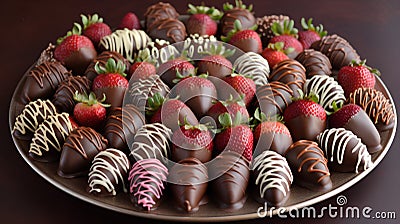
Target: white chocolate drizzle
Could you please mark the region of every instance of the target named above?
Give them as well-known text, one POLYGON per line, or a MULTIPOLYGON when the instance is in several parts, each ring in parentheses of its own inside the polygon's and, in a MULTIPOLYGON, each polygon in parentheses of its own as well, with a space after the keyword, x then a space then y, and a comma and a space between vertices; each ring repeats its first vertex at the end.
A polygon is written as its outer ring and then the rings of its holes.
POLYGON ((258 86, 262 86, 268 83, 268 79, 270 72, 268 61, 258 54, 253 52, 247 52, 235 60, 233 67, 234 67, 237 72, 246 76, 252 77, 257 87, 258 86))
POLYGON ((127 192, 125 180, 127 177, 128 172, 130 168, 130 164, 128 159, 126 155, 121 151, 117 149, 110 148, 105 150, 98 153, 92 162, 92 165, 90 169, 88 182, 89 186, 89 193, 101 193, 102 189, 106 190, 106 191, 112 195, 116 195, 116 186, 120 185, 123 187, 123 191, 127 192))
POLYGON ((166 62, 172 57, 176 57, 181 54, 180 53, 176 48, 175 46, 171 45, 168 41, 156 39, 155 42, 149 42, 146 47, 138 52, 138 58, 142 61, 149 61, 153 63, 157 67, 161 64, 165 63, 166 62), (157 46, 157 45, 161 46, 165 46, 160 49, 157 46))

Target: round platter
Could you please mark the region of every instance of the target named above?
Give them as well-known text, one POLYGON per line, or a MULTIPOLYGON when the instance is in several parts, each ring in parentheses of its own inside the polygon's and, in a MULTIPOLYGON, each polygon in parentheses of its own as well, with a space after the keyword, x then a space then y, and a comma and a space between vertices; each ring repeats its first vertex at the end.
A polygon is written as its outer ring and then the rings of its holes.
MULTIPOLYGON (((13 136, 13 140, 19 152, 23 158, 31 167, 36 172, 42 177, 53 185, 69 194, 82 200, 104 208, 131 215, 154 219, 173 221, 189 221, 193 222, 208 221, 228 221, 252 219, 260 217, 257 212, 263 205, 258 203, 250 197, 242 209, 234 212, 226 212, 217 208, 212 202, 205 205, 201 206, 198 212, 190 214, 183 213, 176 210, 170 206, 169 198, 165 197, 162 202, 160 207, 156 210, 148 212, 138 209, 130 202, 129 195, 121 192, 114 197, 97 197, 86 192, 87 182, 87 177, 71 179, 66 179, 57 175, 57 171, 58 163, 44 163, 33 160, 28 154, 30 140, 25 140, 19 139, 13 136)), ((384 149, 379 152, 372 155, 374 165, 367 170, 358 174, 352 173, 341 173, 331 172, 331 177, 333 184, 332 190, 324 193, 310 191, 304 188, 293 185, 291 189, 291 196, 283 208, 286 211, 306 207, 327 199, 347 189, 355 184, 370 173, 382 160, 390 148, 396 132, 397 124, 397 116, 396 111, 393 112, 396 114, 394 128, 381 133, 381 143, 384 149)), ((18 100, 27 72, 21 79, 15 91, 10 105, 9 120, 10 130, 12 129, 16 117, 22 110, 24 106, 18 100)), ((381 79, 377 76, 376 88, 384 93, 387 98, 393 103, 392 97, 381 79)), ((272 213, 276 214, 279 210, 273 210, 272 213)), ((392 109, 395 110, 394 104, 392 109)))

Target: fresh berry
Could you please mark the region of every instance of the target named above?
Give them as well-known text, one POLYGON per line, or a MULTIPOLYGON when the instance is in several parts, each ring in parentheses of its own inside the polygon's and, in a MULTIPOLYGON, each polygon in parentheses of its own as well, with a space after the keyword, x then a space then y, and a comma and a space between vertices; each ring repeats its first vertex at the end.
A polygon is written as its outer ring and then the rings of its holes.
POLYGON ((319 26, 315 27, 312 23, 312 18, 310 18, 306 23, 306 21, 303 17, 301 20, 302 28, 303 26, 304 31, 302 31, 298 32, 298 39, 303 46, 304 49, 308 49, 315 42, 319 40, 323 37, 327 35, 327 31, 323 31, 323 26, 321 23, 319 26))
POLYGON ((108 107, 111 105, 103 104, 101 103, 105 101, 105 95, 103 95, 103 99, 97 100, 95 93, 91 92, 88 97, 87 93, 83 94, 80 94, 76 91, 74 98, 78 103, 75 105, 73 113, 74 117, 79 125, 99 129, 105 120, 106 118, 106 108, 104 107, 108 107))
POLYGON ((219 129, 221 126, 218 119, 219 116, 224 113, 229 113, 232 118, 235 119, 236 114, 239 112, 241 115, 244 123, 248 121, 250 117, 242 98, 233 99, 232 95, 231 98, 225 101, 219 101, 215 102, 211 108, 208 111, 206 115, 213 119, 216 124, 216 125, 219 129))
POLYGON ((137 14, 131 13, 133 12, 128 12, 122 19, 120 23, 119 28, 122 29, 126 28, 131 30, 136 29, 136 30, 141 29, 140 21, 136 15, 137 14))
POLYGON ((129 71, 130 79, 132 82, 137 81, 140 79, 145 79, 151 76, 156 74, 156 67, 152 64, 148 62, 144 61, 142 62, 136 62, 130 66, 129 71))
POLYGON ((206 126, 201 124, 195 126, 186 124, 181 126, 180 128, 173 133, 172 138, 173 147, 172 149, 171 156, 173 161, 178 162, 184 159, 192 157, 197 159, 204 163, 208 162, 212 156, 213 144, 212 137, 210 132, 206 126))
POLYGON ((286 55, 290 53, 295 50, 292 48, 286 48, 288 49, 284 50, 284 42, 277 42, 275 43, 270 43, 267 48, 264 49, 262 53, 262 56, 267 60, 270 67, 272 68, 281 61, 289 59, 290 58, 286 55))
POLYGON ((233 73, 233 74, 224 78, 223 77, 223 81, 230 85, 233 88, 231 89, 224 88, 224 90, 220 92, 221 98, 224 100, 229 99, 230 95, 231 95, 235 98, 240 97, 242 96, 246 106, 249 106, 255 94, 256 88, 256 86, 254 82, 251 78, 246 77, 242 75, 233 73))
POLYGON ((374 88, 376 80, 375 79, 375 75, 380 75, 379 71, 371 68, 365 64, 367 60, 364 60, 360 62, 353 61, 350 65, 342 67, 339 71, 337 76, 338 82, 342 86, 345 93, 346 97, 359 88, 374 88))
POLYGON ((207 52, 202 52, 207 55, 197 62, 198 72, 201 74, 205 73, 213 77, 222 78, 231 74, 233 66, 231 62, 227 58, 231 56, 235 53, 235 50, 226 49, 222 44, 215 45, 211 44, 207 52))
POLYGON ((252 157, 253 145, 253 134, 250 128, 246 124, 242 124, 242 121, 240 113, 238 113, 233 121, 229 113, 225 113, 219 116, 219 121, 223 127, 222 131, 215 136, 214 143, 214 149, 216 154, 218 154, 225 150, 237 152, 249 161, 251 161, 252 157))
POLYGON ((261 53, 262 49, 262 43, 260 37, 256 31, 253 30, 256 29, 256 26, 251 29, 242 29, 242 26, 239 20, 235 20, 234 25, 234 29, 230 31, 226 37, 225 36, 221 37, 223 41, 233 45, 245 52, 250 52, 261 53))
POLYGON ((193 75, 197 72, 196 71, 195 67, 186 59, 180 58, 175 58, 177 59, 172 59, 160 65, 157 70, 157 74, 161 77, 162 81, 170 87, 172 87, 175 85, 174 81, 177 77, 177 74, 180 74, 180 76, 186 76, 193 75))
POLYGON ((286 125, 290 131, 294 141, 297 141, 302 139, 309 140, 315 140, 318 134, 322 132, 326 127, 326 113, 323 107, 318 104, 318 96, 313 94, 306 96, 300 91, 300 98, 296 99, 285 109, 284 114, 284 120, 286 125))
POLYGON ((87 36, 92 42, 93 42, 94 46, 98 46, 99 43, 104 36, 108 36, 112 33, 111 29, 107 24, 103 22, 103 18, 99 17, 97 14, 89 15, 88 16, 82 15, 81 15, 83 27, 83 35, 87 36))
POLYGON ((291 47, 295 50, 289 54, 289 58, 294 58, 300 53, 304 50, 302 45, 297 38, 298 36, 298 31, 294 26, 294 21, 292 20, 285 20, 283 24, 283 26, 281 26, 281 24, 277 22, 274 23, 271 28, 275 36, 271 39, 269 43, 285 42, 284 43, 284 50, 285 50, 291 47))
POLYGON ((188 34, 196 34, 196 33, 202 36, 205 35, 212 36, 210 35, 215 35, 217 32, 217 25, 216 21, 220 20, 222 16, 222 14, 219 10, 214 8, 215 7, 199 6, 194 6, 191 4, 188 5, 189 8, 188 13, 191 14, 186 24, 188 34))
POLYGON ((69 69, 71 69, 74 75, 82 75, 86 70, 89 64, 97 57, 97 53, 91 40, 85 36, 81 35, 82 28, 79 24, 75 23, 72 31, 69 31, 66 36, 62 37, 57 40, 57 45, 54 52, 54 58, 61 62, 69 69))
POLYGON ((71 116, 69 116, 69 119, 71 123, 72 127, 72 129, 75 129, 79 127, 79 126, 76 120, 71 116))

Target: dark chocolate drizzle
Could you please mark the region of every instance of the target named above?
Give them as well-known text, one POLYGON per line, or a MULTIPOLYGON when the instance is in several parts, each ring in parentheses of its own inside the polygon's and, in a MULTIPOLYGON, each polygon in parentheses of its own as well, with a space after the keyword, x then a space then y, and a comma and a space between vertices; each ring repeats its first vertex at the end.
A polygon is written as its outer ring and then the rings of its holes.
POLYGON ((287 85, 278 81, 274 81, 258 88, 256 92, 256 95, 261 112, 262 112, 268 116, 273 116, 276 114, 282 114, 286 107, 292 102, 293 92, 287 85))
POLYGON ((85 77, 77 76, 70 76, 59 85, 57 89, 55 94, 54 94, 52 102, 58 110, 60 112, 65 112, 72 113, 73 110, 76 103, 74 99, 75 92, 78 91, 80 94, 89 92, 91 84, 90 80, 85 77))
POLYGON ((320 52, 313 49, 305 49, 304 51, 299 54, 296 58, 297 62, 298 61, 305 67, 306 71, 307 78, 310 78, 316 75, 326 75, 330 76, 332 72, 331 70, 332 68, 331 64, 328 57, 324 54, 320 52))
POLYGON ((302 64, 295 60, 289 59, 288 59, 281 62, 276 65, 275 66, 273 71, 269 78, 270 80, 275 81, 279 81, 288 85, 290 89, 292 89, 294 97, 298 97, 299 96, 298 89, 302 89, 304 84, 306 80, 305 69, 302 64))
POLYGON ((173 19, 177 19, 179 15, 174 7, 169 3, 157 2, 159 3, 154 4, 147 8, 147 9, 144 15, 145 17, 145 23, 148 33, 149 29, 148 28, 156 21, 162 20, 170 18, 173 19))

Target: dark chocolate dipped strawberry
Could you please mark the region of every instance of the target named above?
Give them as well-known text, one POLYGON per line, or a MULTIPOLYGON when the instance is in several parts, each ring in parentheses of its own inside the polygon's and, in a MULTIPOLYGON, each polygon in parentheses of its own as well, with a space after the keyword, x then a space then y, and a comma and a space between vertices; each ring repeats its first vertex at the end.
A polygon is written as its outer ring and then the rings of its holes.
POLYGON ((215 45, 217 44, 211 44, 207 52, 201 52, 207 55, 197 62, 198 72, 201 74, 207 74, 210 76, 215 77, 220 79, 225 77, 231 74, 233 67, 231 62, 227 58, 231 56, 235 53, 235 50, 227 49, 221 44, 215 45))
POLYGON ((277 117, 268 117, 264 114, 257 108, 255 112, 254 117, 258 123, 254 130, 254 143, 253 158, 256 158, 257 156, 265 151, 270 151, 268 150, 274 151, 281 155, 286 151, 293 142, 289 130, 281 120, 277 117))
POLYGON ((213 105, 212 102, 217 99, 217 91, 215 86, 208 78, 207 80, 207 75, 204 74, 199 76, 193 76, 185 78, 178 82, 172 90, 170 96, 173 97, 177 97, 189 107, 194 113, 197 117, 199 119, 204 116, 211 107, 213 105))
POLYGON ((129 155, 133 162, 145 159, 153 158, 161 161, 165 164, 167 164, 169 160, 171 152, 170 151, 170 142, 172 134, 172 130, 160 123, 155 123, 151 124, 146 124, 141 127, 136 133, 134 137, 132 145, 130 147, 131 151, 129 155))
POLYGON ((145 25, 148 32, 148 29, 155 21, 162 20, 169 18, 177 19, 179 15, 176 10, 170 3, 159 2, 157 3, 152 5, 148 7, 144 15, 145 19, 145 25))
POLYGON ((120 191, 127 192, 126 185, 126 181, 130 167, 130 163, 125 153, 117 149, 109 148, 105 150, 100 152, 94 157, 88 176, 88 184, 87 191, 91 194, 98 196, 114 196, 120 191))
POLYGON ((292 59, 294 59, 297 55, 303 51, 303 46, 297 38, 298 38, 298 32, 297 28, 294 28, 294 20, 285 20, 282 25, 278 22, 276 22, 272 25, 271 29, 275 36, 268 42, 273 44, 279 42, 283 42, 284 46, 283 50, 286 50, 290 48, 291 48, 295 49, 289 53, 288 52, 288 57, 292 59))
POLYGON ((329 128, 344 128, 351 131, 361 139, 363 143, 367 146, 369 153, 374 153, 382 149, 381 140, 378 130, 376 128, 366 112, 359 106, 354 104, 348 104, 339 109, 334 113, 330 115, 329 122, 329 128))
POLYGON ((35 64, 37 66, 45 62, 53 62, 57 60, 55 59, 54 56, 55 45, 51 43, 49 43, 48 47, 42 51, 38 59, 35 64))
POLYGON ((240 20, 235 20, 234 24, 234 28, 225 36, 221 36, 221 40, 230 44, 238 48, 244 52, 250 52, 261 53, 262 49, 262 45, 261 40, 257 32, 253 30, 257 27, 255 27, 244 29, 241 24, 240 20))
POLYGON ((144 159, 136 162, 132 167, 129 173, 128 182, 129 180, 129 191, 131 200, 134 205, 148 211, 156 209, 159 206, 161 198, 162 197, 166 186, 166 182, 168 174, 168 169, 159 160, 155 159, 144 159))
POLYGON ((103 135, 106 137, 109 143, 109 147, 121 150, 128 153, 128 148, 133 142, 133 138, 138 130, 140 128, 146 123, 145 120, 144 114, 141 113, 135 105, 130 104, 126 104, 121 108, 113 108, 110 112, 107 117, 103 135))
POLYGON ((301 141, 294 142, 287 150, 284 155, 292 171, 294 178, 294 182, 299 185, 308 189, 318 191, 329 191, 332 187, 332 183, 329 168, 328 170, 327 160, 324 156, 324 152, 319 148, 317 143, 312 141, 306 140, 299 140, 301 141))
POLYGON ((203 124, 193 125, 186 124, 181 126, 181 128, 174 131, 172 138, 173 147, 171 153, 171 158, 174 162, 178 162, 184 159, 193 157, 199 160, 203 163, 205 163, 211 160, 213 148, 213 142, 211 134, 207 127, 203 124))
POLYGON ((187 59, 183 58, 177 58, 169 60, 166 62, 161 64, 157 69, 157 74, 160 76, 162 81, 170 87, 172 88, 176 83, 173 81, 178 78, 178 75, 182 77, 185 77, 196 73, 196 69, 195 68, 187 59))
POLYGON ((202 5, 200 6, 196 6, 189 4, 188 14, 191 14, 186 24, 187 32, 189 34, 199 34, 200 36, 207 35, 209 36, 217 34, 217 21, 221 19, 223 13, 214 7, 210 7, 202 5))
POLYGON ((151 25, 147 27, 148 35, 153 39, 162 39, 167 41, 171 43, 177 43, 185 40, 187 36, 186 29, 184 23, 177 19, 171 18, 166 18, 168 19, 158 20, 154 21, 151 25))
POLYGON ((74 96, 77 91, 80 94, 86 93, 90 91, 91 87, 91 83, 89 79, 83 76, 70 76, 61 83, 60 84, 57 89, 54 95, 53 96, 52 102, 59 112, 63 112, 72 113, 76 103, 74 99, 74 96))
POLYGON ((343 128, 331 128, 333 129, 328 129, 323 132, 317 137, 319 145, 324 152, 328 160, 328 164, 331 170, 341 172, 354 172, 356 173, 361 172, 371 167, 374 164, 371 160, 371 156, 367 150, 367 147, 360 141, 362 140, 350 131, 343 128))
POLYGON ((248 8, 241 0, 236 0, 235 2, 235 6, 232 5, 226 2, 223 6, 224 10, 224 14, 220 21, 219 28, 222 36, 227 36, 230 31, 234 29, 234 21, 239 20, 242 25, 243 30, 244 29, 249 29, 255 26, 256 24, 256 20, 252 12, 253 6, 251 5, 250 4, 248 8))
POLYGON ((284 119, 286 125, 290 131, 294 141, 302 140, 309 140, 313 141, 316 140, 317 135, 323 131, 326 127, 326 122, 327 116, 325 111, 323 107, 318 104, 319 99, 318 95, 312 93, 303 97, 303 93, 299 91, 301 94, 300 98, 295 99, 285 110, 283 115, 284 119))
POLYGON ((212 196, 216 203, 219 208, 229 211, 235 211, 241 209, 246 201, 247 198, 246 191, 249 181, 250 172, 249 167, 249 161, 243 158, 240 154, 231 151, 227 151, 217 156, 211 163, 207 165, 209 171, 210 187, 212 192, 212 196))
POLYGON ((124 58, 120 53, 113 51, 104 51, 98 55, 97 56, 89 65, 86 70, 84 74, 89 80, 93 81, 98 74, 95 68, 96 64, 98 63, 100 67, 105 67, 107 63, 107 62, 110 58, 114 59, 117 63, 120 61, 124 64, 126 69, 124 72, 128 72, 127 70, 130 66, 130 64, 127 59, 124 58))
POLYGON ((273 81, 258 88, 256 92, 256 98, 261 111, 263 113, 267 116, 273 117, 277 114, 282 114, 287 106, 292 103, 293 91, 285 84, 278 81, 273 81))
POLYGON ((330 76, 332 73, 332 67, 328 57, 322 53, 313 49, 305 49, 304 51, 299 54, 296 58, 296 60, 300 62, 305 68, 306 70, 306 74, 307 78, 312 78, 313 76, 320 75, 325 75, 330 76))
POLYGON ((298 90, 299 88, 301 91, 306 80, 305 69, 298 61, 291 59, 286 60, 282 61, 275 66, 272 73, 271 72, 270 77, 269 77, 271 81, 279 81, 288 85, 290 89, 292 89, 294 98, 295 97, 299 97, 298 90))
POLYGON ((269 40, 275 36, 271 28, 274 23, 276 22, 280 24, 282 26, 285 20, 290 20, 289 16, 283 15, 269 15, 261 17, 260 17, 256 19, 257 28, 256 31, 260 36, 262 41, 263 47, 264 48, 268 47, 269 40))
POLYGON ((62 37, 57 40, 57 45, 54 52, 54 57, 59 61, 63 63, 67 68, 72 70, 72 75, 83 75, 90 63, 97 57, 97 53, 94 46, 92 42, 88 37, 81 35, 82 31, 82 27, 77 23, 75 23, 72 31, 69 31, 66 36, 62 37))
POLYGON ((101 151, 105 150, 107 146, 107 140, 100 134, 93 129, 88 127, 78 127, 72 131, 65 141, 65 142, 62 148, 61 156, 59 166, 57 172, 59 176, 66 178, 72 178, 87 175, 89 171, 92 161, 97 154, 101 151))
POLYGON ((151 118, 148 120, 152 123, 162 123, 173 131, 174 131, 180 128, 180 125, 184 124, 185 122, 191 125, 197 125, 198 121, 195 115, 189 107, 181 101, 177 99, 167 99, 160 95, 161 94, 156 93, 153 97, 148 99, 148 108, 146 112, 147 116, 151 118))
POLYGON ((361 60, 358 54, 350 44, 347 40, 335 34, 331 35, 325 36, 322 39, 313 43, 310 48, 314 49, 323 53, 328 57, 330 61, 333 68, 334 69, 338 70, 342 67, 350 64, 353 60, 357 61, 361 60))
POLYGON ((394 127, 395 119, 395 114, 393 110, 393 106, 389 99, 387 99, 383 93, 375 89, 371 88, 359 88, 351 93, 348 98, 348 102, 353 104, 357 104, 364 109, 377 128, 377 129, 381 131, 385 131, 394 127))
POLYGON ((128 88, 129 84, 128 80, 125 78, 126 74, 124 73, 126 69, 124 64, 120 61, 116 61, 110 57, 104 67, 97 63, 95 67, 96 70, 99 75, 93 80, 92 87, 92 91, 98 96, 102 96, 103 94, 107 97, 105 103, 111 104, 111 107, 122 107, 123 99, 128 88))
POLYGON ((70 74, 64 66, 60 62, 56 61, 57 62, 45 62, 33 68, 27 75, 23 85, 21 94, 20 99, 22 104, 27 104, 32 101, 39 99, 46 99, 50 98, 56 91, 60 83, 70 76, 70 74))
POLYGON ((198 211, 201 204, 207 188, 208 184, 208 172, 207 167, 196 158, 188 158, 181 161, 170 168, 168 178, 169 186, 172 198, 173 201, 178 210, 182 210, 188 213, 198 211))
POLYGON ((235 117, 238 112, 241 113, 242 121, 243 123, 248 122, 250 117, 242 98, 233 99, 233 97, 231 97, 231 98, 225 101, 215 101, 212 107, 207 111, 206 116, 208 116, 212 119, 211 123, 215 123, 216 127, 220 128, 222 126, 221 125, 218 118, 221 114, 226 113, 226 112, 230 114, 233 119, 235 119, 235 117))
POLYGON ((214 148, 215 154, 219 154, 225 151, 231 151, 236 152, 241 155, 249 161, 251 161, 252 157, 253 149, 253 133, 248 125, 248 121, 244 123, 242 118, 242 114, 238 111, 233 120, 231 115, 228 113, 221 114, 219 117, 219 121, 222 126, 221 131, 215 136, 214 141, 214 148))
POLYGON ((308 49, 314 42, 318 41, 323 37, 327 35, 327 31, 324 30, 322 24, 317 25, 319 26, 314 26, 312 23, 313 18, 309 18, 306 23, 305 18, 301 18, 301 23, 303 30, 298 32, 298 39, 303 46, 304 49, 308 49))
POLYGON ((251 168, 256 189, 252 192, 255 197, 256 201, 260 203, 266 203, 271 206, 281 206, 285 204, 288 199, 290 195, 290 188, 293 181, 293 175, 291 171, 288 163, 284 157, 273 151, 265 151, 253 159, 251 168))
POLYGON ((243 100, 246 106, 249 106, 253 99, 255 95, 256 90, 256 86, 253 80, 249 77, 240 74, 232 73, 231 75, 223 78, 221 82, 217 84, 217 89, 219 90, 218 95, 219 99, 224 100, 228 100, 232 95, 234 98, 243 97, 243 100), (226 84, 230 85, 227 87, 226 86, 226 84), (228 88, 230 86, 231 88, 228 88))

